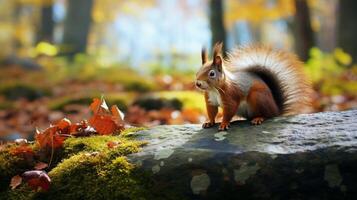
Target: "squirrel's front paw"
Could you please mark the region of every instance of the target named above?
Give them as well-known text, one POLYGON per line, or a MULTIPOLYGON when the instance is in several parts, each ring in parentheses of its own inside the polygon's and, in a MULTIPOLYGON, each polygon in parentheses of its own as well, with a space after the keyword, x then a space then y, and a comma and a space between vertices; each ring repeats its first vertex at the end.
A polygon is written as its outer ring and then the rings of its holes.
POLYGON ((203 123, 202 128, 209 128, 214 126, 216 124, 213 122, 205 122, 207 123, 203 123))
POLYGON ((229 129, 230 125, 230 123, 228 123, 222 122, 219 127, 219 131, 224 131, 229 129))
POLYGON ((259 117, 257 117, 253 119, 252 118, 251 123, 254 125, 259 125, 263 123, 264 119, 265 118, 259 117))

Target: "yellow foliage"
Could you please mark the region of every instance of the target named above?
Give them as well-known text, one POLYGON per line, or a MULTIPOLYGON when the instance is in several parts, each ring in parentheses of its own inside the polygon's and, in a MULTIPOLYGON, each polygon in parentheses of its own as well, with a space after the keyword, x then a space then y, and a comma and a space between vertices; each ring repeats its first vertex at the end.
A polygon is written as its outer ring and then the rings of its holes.
POLYGON ((231 26, 236 20, 246 20, 253 23, 258 23, 264 20, 275 20, 284 17, 292 16, 295 12, 294 0, 277 0, 275 4, 269 4, 269 2, 265 0, 254 0, 246 1, 228 0, 226 8, 227 8, 226 13, 226 25, 231 26))
POLYGON ((352 62, 352 57, 341 49, 342 48, 336 48, 333 53, 335 58, 337 58, 335 59, 341 63, 341 64, 346 65, 350 65, 352 62))
POLYGON ((349 79, 345 77, 346 73, 350 73, 351 76, 357 76, 357 66, 352 66, 351 68, 352 59, 350 55, 346 53, 340 48, 335 49, 333 53, 325 53, 315 47, 310 50, 310 58, 307 62, 305 66, 305 71, 310 77, 314 84, 320 87, 320 91, 324 94, 334 95, 343 94, 349 94, 354 95, 357 87, 357 82, 349 79))
POLYGON ((53 4, 54 3, 53 1, 55 0, 17 0, 17 3, 21 4, 30 5, 28 4, 32 5, 41 6, 45 6, 53 4))
POLYGON ((146 1, 138 0, 129 1, 119 0, 96 0, 94 3, 94 7, 92 13, 93 20, 97 23, 101 23, 115 20, 119 13, 132 14, 139 14, 141 10, 140 8, 147 7, 154 5, 156 1, 150 0, 144 0, 146 1))
POLYGON ((157 96, 161 98, 168 99, 173 99, 175 98, 179 100, 183 103, 183 109, 196 109, 201 111, 205 111, 204 96, 202 93, 194 91, 163 91, 165 92, 161 92, 157 93, 157 96))
POLYGON ((58 51, 57 47, 49 43, 45 42, 40 42, 36 47, 35 49, 37 54, 41 54, 50 56, 54 56, 57 55, 58 51))

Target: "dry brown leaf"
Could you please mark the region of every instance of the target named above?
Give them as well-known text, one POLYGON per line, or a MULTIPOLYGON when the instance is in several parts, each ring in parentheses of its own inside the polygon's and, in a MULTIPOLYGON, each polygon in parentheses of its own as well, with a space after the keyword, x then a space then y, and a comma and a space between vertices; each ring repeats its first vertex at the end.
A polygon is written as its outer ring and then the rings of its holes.
POLYGON ((16 189, 16 187, 18 187, 22 182, 22 177, 19 175, 15 175, 17 176, 12 177, 10 184, 10 186, 12 190, 16 189))
POLYGON ((96 114, 90 118, 89 122, 95 129, 99 134, 103 135, 107 135, 112 134, 117 131, 119 127, 117 125, 114 121, 112 117, 113 116, 103 115, 98 115, 96 114))
POLYGON ((108 148, 112 149, 118 147, 118 146, 120 143, 121 142, 114 141, 111 141, 107 142, 107 144, 108 148))
POLYGON ((107 135, 112 134, 118 131, 122 131, 124 128, 123 114, 122 113, 118 108, 117 106, 113 106, 111 107, 111 111, 109 111, 107 104, 106 104, 104 99, 100 100, 96 98, 90 106, 90 108, 93 112, 93 116, 89 119, 89 123, 99 134, 103 135, 107 135))
POLYGON ((44 148, 48 147, 53 148, 61 148, 65 139, 67 138, 67 136, 59 134, 59 128, 55 126, 54 126, 47 128, 45 131, 41 132, 37 130, 36 131, 35 137, 36 141, 39 146, 39 147, 44 148))
POLYGON ((44 169, 48 167, 48 164, 47 163, 40 162, 36 163, 37 164, 33 167, 35 168, 33 169, 40 170, 44 169))
POLYGON ((10 150, 10 153, 15 156, 19 156, 25 158, 31 159, 34 155, 33 149, 30 146, 26 144, 22 145, 20 145, 15 147, 10 150))
POLYGON ((23 179, 25 180, 32 189, 37 190, 40 188, 41 188, 46 191, 48 190, 51 182, 51 180, 47 174, 46 172, 38 170, 34 170, 30 171, 27 171, 22 174, 23 179))

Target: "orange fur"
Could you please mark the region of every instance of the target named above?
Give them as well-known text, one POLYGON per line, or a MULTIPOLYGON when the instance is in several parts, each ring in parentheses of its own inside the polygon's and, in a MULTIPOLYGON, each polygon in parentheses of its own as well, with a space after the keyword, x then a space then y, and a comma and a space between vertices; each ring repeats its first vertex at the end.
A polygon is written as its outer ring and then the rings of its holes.
POLYGON ((253 118, 258 117, 269 118, 274 117, 279 115, 279 111, 278 107, 275 102, 270 90, 267 85, 260 82, 255 81, 250 89, 247 99, 248 104, 253 113, 253 118))
POLYGON ((312 89, 310 84, 303 72, 302 63, 297 59, 295 55, 280 51, 273 51, 271 48, 259 46, 252 46, 235 49, 229 56, 228 60, 223 59, 221 50, 223 44, 216 44, 213 50, 213 60, 208 61, 205 52, 202 53, 202 66, 196 75, 196 85, 205 91, 205 98, 206 106, 209 122, 203 124, 204 129, 214 125, 219 105, 223 110, 223 119, 218 130, 227 130, 234 115, 241 109, 246 113, 248 119, 255 125, 261 124, 265 119, 281 115, 288 115, 311 112, 311 103, 312 89), (219 92, 219 100, 217 100, 216 93, 213 91, 219 92), (212 71, 216 72, 216 76, 210 76, 212 71), (247 103, 242 105, 240 109, 241 100, 247 103), (209 98, 215 98, 212 103, 209 98), (212 97, 208 95, 213 92, 212 97))
POLYGON ((226 130, 229 128, 230 122, 233 117, 237 112, 240 102, 243 96, 241 91, 232 84, 229 82, 224 82, 222 86, 221 85, 222 90, 219 91, 222 103, 223 115, 222 123, 221 124, 219 128, 219 130, 226 130))
POLYGON ((280 50, 274 50, 270 47, 259 45, 250 45, 234 49, 229 55, 228 61, 226 61, 225 69, 230 72, 239 71, 246 71, 255 73, 256 71, 265 70, 272 72, 272 78, 277 79, 276 81, 281 85, 283 100, 283 104, 281 114, 285 116, 312 112, 312 96, 313 92, 310 81, 305 74, 303 70, 303 64, 296 55, 280 50), (246 66, 242 66, 242 62, 246 64, 246 66))
POLYGON ((216 106, 210 105, 210 103, 208 101, 208 96, 207 92, 205 92, 205 96, 206 108, 209 120, 210 121, 206 123, 202 126, 205 128, 208 128, 212 126, 214 126, 215 122, 215 118, 218 112, 218 107, 216 106))

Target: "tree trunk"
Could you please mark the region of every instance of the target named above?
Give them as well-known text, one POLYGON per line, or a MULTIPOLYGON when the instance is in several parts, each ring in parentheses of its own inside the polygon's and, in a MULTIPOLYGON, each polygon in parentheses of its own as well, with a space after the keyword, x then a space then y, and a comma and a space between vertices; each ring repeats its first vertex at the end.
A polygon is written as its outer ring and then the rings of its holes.
MULTIPOLYGON (((14 29, 16 32, 16 29, 19 23, 20 19, 21 11, 22 7, 20 3, 14 0, 13 5, 12 22, 14 26, 15 29, 14 29)), ((13 48, 14 52, 18 52, 17 51, 22 45, 20 40, 19 39, 17 34, 14 34, 13 39, 12 45, 13 43, 13 48)))
POLYGON ((308 60, 309 56, 309 51, 315 44, 313 31, 311 27, 311 23, 309 9, 307 4, 307 0, 295 0, 295 6, 296 8, 294 32, 295 32, 295 46, 297 53, 302 60, 304 61, 308 60))
POLYGON ((356 9, 357 11, 357 1, 355 0, 340 0, 339 3, 339 8, 338 29, 338 45, 345 51, 351 55, 355 63, 357 60, 357 23, 356 25, 357 14, 356 9))
POLYGON ((225 52, 226 46, 226 31, 224 25, 224 15, 223 0, 210 0, 210 23, 212 34, 212 41, 211 39, 212 45, 213 45, 218 42, 223 42, 223 52, 225 52))
POLYGON ((43 5, 43 6, 41 9, 41 15, 40 26, 38 32, 37 42, 46 41, 51 43, 52 42, 53 42, 54 21, 53 20, 53 8, 52 3, 50 4, 43 5))
POLYGON ((71 57, 78 53, 86 53, 87 41, 91 23, 91 13, 93 5, 93 0, 68 0, 68 4, 67 13, 66 19, 64 23, 64 30, 63 43, 62 54, 71 57))

